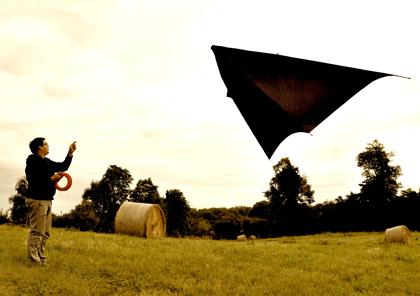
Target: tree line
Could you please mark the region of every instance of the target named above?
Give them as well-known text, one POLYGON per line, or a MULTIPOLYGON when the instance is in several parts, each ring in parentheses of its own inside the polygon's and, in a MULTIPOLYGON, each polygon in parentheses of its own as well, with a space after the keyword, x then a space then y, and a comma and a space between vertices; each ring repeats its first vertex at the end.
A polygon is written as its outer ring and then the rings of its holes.
MULTIPOLYGON (((274 175, 269 184, 269 189, 263 193, 266 199, 255 203, 253 207, 239 206, 231 208, 219 208, 199 209, 191 208, 188 201, 179 189, 167 190, 163 198, 159 195, 158 188, 150 178, 139 180, 133 190, 129 189, 133 179, 129 171, 114 165, 110 165, 100 181, 91 181, 90 187, 86 188, 83 194, 81 203, 68 213, 59 215, 53 214, 53 227, 74 228, 83 231, 90 231, 110 233, 114 232, 114 218, 121 204, 126 201, 159 204, 166 215, 167 235, 176 237, 187 236, 197 236, 218 239, 235 239, 239 234, 254 235, 263 238, 287 235, 303 235, 323 232, 382 231, 387 228, 403 224, 411 230, 420 230, 420 223, 416 215, 420 205, 420 193, 409 188, 400 192, 402 185, 397 180, 402 174, 400 166, 390 165, 396 153, 386 151, 383 144, 376 140, 366 146, 366 150, 356 155, 357 166, 362 169, 362 175, 365 179, 360 185, 360 193, 351 192, 343 198, 339 196, 335 200, 313 205, 315 193, 308 181, 307 176, 299 172, 299 168, 291 163, 290 158, 283 158, 273 167, 274 175)), ((9 198, 11 205, 9 217, 0 210, 0 223, 11 222, 21 224, 26 222, 25 198, 27 186, 26 178, 22 177, 16 184, 16 193, 9 198)))

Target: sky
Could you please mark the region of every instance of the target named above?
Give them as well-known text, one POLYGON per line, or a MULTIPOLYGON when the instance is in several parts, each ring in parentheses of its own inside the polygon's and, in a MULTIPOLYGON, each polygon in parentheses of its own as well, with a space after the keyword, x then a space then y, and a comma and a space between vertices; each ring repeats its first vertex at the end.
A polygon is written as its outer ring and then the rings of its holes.
POLYGON ((69 191, 57 192, 53 205, 53 213, 67 213, 82 201, 82 194, 92 181, 99 181, 109 166, 114 165, 129 170, 133 178, 132 189, 140 179, 151 178, 162 197, 167 190, 180 189, 192 208, 248 206, 265 199, 264 195, 274 174, 273 166, 284 157, 288 157, 301 173, 306 175, 315 193, 316 204, 361 190, 359 184, 364 180, 354 158, 375 139, 384 144, 386 149, 397 153, 392 164, 401 166, 403 176, 398 179, 405 189, 419 190, 420 184, 419 156, 420 144, 420 64, 419 19, 415 1, 247 1, 178 1, 172 0, 150 1, 100 0, 48 1, 0 0, 0 148, 0 207, 5 211, 11 207, 7 199, 15 193, 15 184, 24 174, 29 142, 36 137, 45 137, 50 146, 49 159, 63 161, 71 143, 77 140, 77 149, 69 173, 74 181, 69 191), (232 100, 226 96, 227 90, 221 78, 211 49, 213 45, 277 54, 403 76, 412 78, 384 77, 368 85, 311 132, 291 135, 280 145, 269 161, 232 100))

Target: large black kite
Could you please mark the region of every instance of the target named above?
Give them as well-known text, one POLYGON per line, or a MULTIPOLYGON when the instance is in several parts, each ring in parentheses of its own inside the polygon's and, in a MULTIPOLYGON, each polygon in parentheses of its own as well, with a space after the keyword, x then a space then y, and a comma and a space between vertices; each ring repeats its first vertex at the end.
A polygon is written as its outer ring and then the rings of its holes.
POLYGON ((390 74, 369 71, 273 54, 262 53, 223 47, 213 45, 211 48, 214 53, 221 76, 228 90, 227 96, 232 98, 267 156, 271 157, 281 142, 290 135, 297 132, 310 132, 319 124, 358 92, 374 80, 387 76, 398 76, 390 74))

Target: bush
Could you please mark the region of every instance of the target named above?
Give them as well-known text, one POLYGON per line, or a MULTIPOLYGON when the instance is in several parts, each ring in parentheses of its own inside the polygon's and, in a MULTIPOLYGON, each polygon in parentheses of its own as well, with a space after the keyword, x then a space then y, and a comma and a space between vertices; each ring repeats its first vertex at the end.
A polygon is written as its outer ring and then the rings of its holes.
POLYGON ((9 223, 10 221, 7 216, 7 211, 5 212, 3 212, 3 209, 0 209, 0 224, 2 224, 9 223))

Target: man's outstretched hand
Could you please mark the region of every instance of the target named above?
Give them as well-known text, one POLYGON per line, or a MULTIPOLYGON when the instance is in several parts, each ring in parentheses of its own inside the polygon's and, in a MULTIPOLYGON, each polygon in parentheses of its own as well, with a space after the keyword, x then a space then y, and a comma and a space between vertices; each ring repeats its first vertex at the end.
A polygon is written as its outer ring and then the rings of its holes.
POLYGON ((73 154, 76 149, 76 141, 74 141, 69 147, 68 155, 71 156, 73 156, 73 154))

